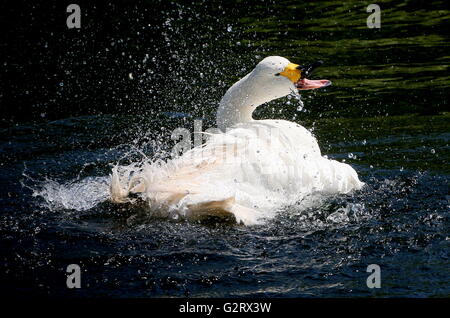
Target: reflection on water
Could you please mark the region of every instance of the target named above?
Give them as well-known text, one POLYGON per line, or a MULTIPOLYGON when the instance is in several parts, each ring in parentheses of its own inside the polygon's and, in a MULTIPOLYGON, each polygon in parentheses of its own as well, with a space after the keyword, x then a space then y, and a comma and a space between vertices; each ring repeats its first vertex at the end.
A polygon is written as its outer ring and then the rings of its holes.
MULTIPOLYGON (((371 296, 448 296, 449 224, 449 117, 447 100, 449 55, 446 32, 449 14, 444 1, 378 1, 382 10, 381 30, 367 29, 365 5, 355 1, 344 2, 251 1, 245 3, 187 5, 177 2, 165 5, 162 15, 148 23, 144 10, 130 9, 125 29, 114 26, 119 38, 107 33, 94 55, 86 47, 99 35, 94 27, 72 42, 72 49, 58 57, 66 62, 65 84, 49 105, 67 116, 86 106, 116 114, 64 118, 50 122, 10 125, 0 133, 0 232, 1 238, 0 293, 36 295, 73 295, 60 280, 68 264, 79 264, 86 274, 77 296, 371 296), (271 54, 286 56, 294 62, 305 63, 320 59, 326 63, 313 77, 333 80, 332 87, 303 94, 304 107, 299 107, 296 98, 283 98, 259 109, 257 117, 295 120, 311 130, 318 138, 323 154, 352 165, 367 185, 362 191, 333 197, 313 197, 279 212, 276 218, 262 226, 245 227, 211 221, 201 224, 176 220, 168 221, 149 216, 144 205, 114 205, 106 200, 108 176, 114 164, 132 162, 146 156, 163 159, 174 144, 169 135, 175 127, 192 127, 194 118, 205 118, 203 129, 212 126, 217 103, 227 87, 254 67, 261 58, 271 54), (365 285, 367 264, 379 264, 382 269, 382 289, 370 291, 365 285), (79 57, 83 53, 84 68, 70 67, 79 57), (150 44, 144 28, 144 22, 155 34, 150 44), (104 76, 111 84, 106 90, 96 76, 104 76), (71 97, 85 92, 85 102, 71 97), (101 90, 109 104, 102 104, 101 90)), ((113 12, 121 23, 120 10, 112 5, 105 12, 113 12)), ((42 85, 34 83, 30 94, 42 85)))

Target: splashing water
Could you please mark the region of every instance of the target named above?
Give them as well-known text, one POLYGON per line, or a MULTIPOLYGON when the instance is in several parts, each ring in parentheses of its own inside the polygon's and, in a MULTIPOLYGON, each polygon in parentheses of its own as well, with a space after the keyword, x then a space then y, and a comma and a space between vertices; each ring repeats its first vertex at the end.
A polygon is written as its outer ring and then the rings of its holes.
MULTIPOLYGON (((424 292, 431 295, 448 280, 445 275, 429 274, 430 266, 436 274, 448 267, 447 248, 448 208, 447 193, 448 175, 419 173, 406 169, 400 173, 398 169, 379 168, 384 164, 394 162, 406 167, 408 163, 398 159, 396 149, 389 143, 397 141, 392 136, 378 140, 379 132, 372 136, 357 122, 355 128, 367 142, 361 150, 361 142, 343 141, 336 127, 329 138, 339 143, 326 152, 330 158, 352 160, 368 186, 355 193, 330 197, 311 195, 296 203, 282 208, 269 222, 250 227, 229 226, 225 223, 202 224, 184 221, 180 218, 161 219, 143 211, 139 204, 107 205, 109 194, 109 174, 111 164, 144 161, 142 153, 123 146, 126 151, 115 151, 111 148, 77 152, 59 147, 35 159, 27 160, 26 173, 34 177, 26 179, 27 189, 10 186, 3 193, 11 193, 6 202, 0 225, 7 246, 13 246, 12 253, 4 252, 3 274, 11 281, 23 281, 24 275, 32 282, 38 271, 44 278, 36 283, 48 285, 50 293, 62 295, 67 291, 54 283, 54 277, 69 263, 82 262, 90 274, 86 281, 97 289, 83 289, 83 295, 112 294, 117 291, 126 296, 217 296, 318 295, 339 296, 345 294, 370 296, 371 292, 365 285, 365 267, 373 262, 381 265, 387 275, 394 274, 396 285, 413 286, 422 292, 423 288, 408 277, 414 277, 433 285, 424 292), (375 161, 366 157, 375 150, 381 151, 383 160, 375 161), (25 239, 34 242, 32 247, 18 243, 25 239), (53 165, 47 156, 63 163, 53 165), (357 158, 348 158, 348 153, 358 154, 357 158), (423 271, 413 264, 424 264, 423 271), (398 276, 398 267, 406 274, 398 276), (16 198, 25 198, 25 204, 16 198), (173 271, 161 271, 171 267, 173 271)), ((138 140, 134 145, 145 152, 150 158, 163 157, 165 152, 138 140)), ((3 184, 23 177, 23 167, 19 167, 18 176, 3 174, 3 184)), ((411 145, 412 153, 422 156, 419 145, 423 137, 418 136, 411 145)), ((391 295, 407 295, 412 289, 402 291, 384 286, 391 295)), ((11 137, 17 157, 22 150, 20 141, 11 137)), ((442 136, 429 142, 437 150, 442 136)), ((27 139, 32 140, 37 135, 23 130, 27 139)), ((76 129, 86 126, 84 121, 74 123, 76 129)), ((18 168, 13 167, 4 171, 9 174, 18 168)), ((317 133, 329 132, 318 126, 317 133)), ((35 294, 42 289, 33 286, 35 294)), ((109 124, 108 118, 98 117, 109 124)), ((59 137, 66 144, 63 133, 59 137)), ((90 140, 93 134, 86 132, 90 140)), ((150 135, 144 139, 155 139, 150 135)), ((427 147, 424 152, 431 154, 427 147)))
MULTIPOLYGON (((117 116, 113 120, 104 115, 89 119, 63 120, 38 127, 18 127, 2 131, 0 149, 2 171, 0 178, 2 211, 0 221, 1 244, 0 293, 71 297, 74 293, 61 284, 61 270, 70 263, 83 264, 84 282, 95 287, 79 289, 80 297, 116 296, 127 297, 271 297, 362 297, 448 296, 449 224, 448 115, 367 118, 371 116, 425 112, 437 115, 437 111, 446 110, 446 58, 442 42, 445 37, 443 3, 430 3, 431 23, 421 25, 423 35, 417 36, 416 27, 424 15, 409 15, 422 4, 407 3, 408 10, 385 9, 401 23, 390 23, 394 37, 373 36, 361 41, 361 35, 339 5, 333 13, 334 3, 311 2, 286 11, 281 6, 232 6, 214 18, 202 11, 211 1, 199 6, 172 4, 176 9, 152 15, 151 9, 130 11, 109 30, 99 29, 101 38, 111 42, 110 46, 91 51, 99 39, 91 32, 84 32, 75 39, 60 42, 68 45, 52 51, 52 44, 40 51, 34 40, 22 43, 40 54, 22 50, 30 65, 44 65, 40 70, 54 81, 55 61, 65 75, 57 87, 57 96, 41 112, 41 117, 82 115, 71 101, 84 99, 83 110, 132 115, 132 120, 117 116), (266 55, 292 56, 293 63, 311 59, 319 53, 327 62, 324 70, 337 85, 316 95, 307 105, 318 117, 331 119, 318 121, 316 133, 329 158, 351 162, 369 187, 355 194, 328 198, 311 196, 281 211, 272 221, 256 227, 243 227, 141 218, 137 206, 101 204, 108 199, 109 164, 116 164, 123 156, 103 156, 110 148, 134 139, 124 132, 144 113, 150 118, 163 111, 175 111, 203 117, 213 114, 215 105, 230 84, 266 55), (347 28, 339 34, 345 45, 330 45, 329 26, 316 19, 293 21, 308 27, 286 30, 286 21, 293 17, 302 17, 305 9, 317 15, 323 14, 323 6, 328 6, 330 15, 347 28), (382 289, 368 289, 366 267, 373 263, 379 264, 389 281, 382 289), (39 175, 25 189, 16 183, 22 176, 22 162, 29 163, 30 175, 39 175), (76 218, 54 219, 53 215, 92 210, 80 223, 76 218), (81 178, 74 178, 86 162, 92 163, 81 178), (161 35, 160 42, 150 43, 148 33, 161 35), (165 21, 164 26, 147 20, 152 16, 165 21), (278 41, 285 30, 292 41, 278 41), (108 102, 98 101, 97 94, 109 97, 108 102), (282 18, 278 24, 271 19, 274 15, 282 18), (428 78, 433 77, 432 91, 428 78), (392 81, 393 75, 403 80, 392 81)), ((289 120, 298 115, 293 101, 279 116, 289 120)), ((46 97, 36 99, 46 101, 54 88, 41 89, 42 81, 29 83, 46 97)), ((143 125, 139 131, 152 130, 161 125, 171 129, 167 118, 158 123, 143 125)), ((308 115, 299 100, 299 123, 308 115)), ((271 108, 261 109, 264 118, 274 117, 271 108)), ((34 76, 24 76, 10 81, 35 80, 34 76)), ((35 73, 35 67, 23 69, 25 75, 35 73)), ((123 158, 132 162, 140 160, 130 155, 123 158)), ((20 103, 6 103, 5 111, 20 103)), ((5 69, 17 68, 11 60, 5 69)), ((176 126, 184 127, 188 121, 180 121, 176 126)), ((364 23, 364 10, 358 10, 364 23)), ((350 2, 345 8, 355 10, 350 2)))
POLYGON ((302 112, 304 109, 304 104, 302 99, 301 98, 301 94, 296 90, 291 90, 291 94, 290 94, 287 96, 288 100, 287 104, 289 105, 291 104, 290 100, 291 100, 293 96, 295 98, 297 102, 297 106, 296 110, 299 112, 302 112))
POLYGON ((41 197, 44 201, 44 204, 49 210, 54 211, 65 209, 80 211, 88 210, 94 207, 98 204, 109 199, 110 195, 109 190, 110 177, 88 177, 81 180, 71 181, 63 183, 59 183, 53 180, 47 180, 39 184, 37 188, 33 190, 32 197, 41 197))

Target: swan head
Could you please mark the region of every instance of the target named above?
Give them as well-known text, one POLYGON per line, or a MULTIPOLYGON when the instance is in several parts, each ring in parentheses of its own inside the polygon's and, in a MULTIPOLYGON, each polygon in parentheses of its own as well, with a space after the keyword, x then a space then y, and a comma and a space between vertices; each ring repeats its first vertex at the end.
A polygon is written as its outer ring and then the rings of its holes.
POLYGON ((252 121, 252 114, 256 107, 272 100, 277 99, 302 90, 314 89, 322 87, 328 86, 332 83, 327 80, 310 80, 307 78, 316 67, 323 63, 320 61, 308 66, 304 66, 292 63, 288 59, 278 56, 269 56, 260 61, 252 71, 233 85, 226 93, 221 100, 217 114, 217 121, 218 127, 222 130, 235 124, 252 121))
POLYGON ((295 90, 307 90, 325 87, 331 85, 331 81, 327 80, 311 80, 307 78, 314 69, 323 64, 322 60, 309 65, 301 65, 292 63, 286 58, 278 56, 269 56, 259 62, 252 73, 266 81, 269 91, 281 91, 288 92, 278 97, 284 96, 295 90))

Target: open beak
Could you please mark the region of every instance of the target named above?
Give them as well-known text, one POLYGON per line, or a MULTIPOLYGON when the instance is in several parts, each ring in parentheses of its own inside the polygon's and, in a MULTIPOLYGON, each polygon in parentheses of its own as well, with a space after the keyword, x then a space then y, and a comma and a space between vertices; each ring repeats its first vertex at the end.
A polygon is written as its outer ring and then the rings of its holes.
POLYGON ((327 80, 311 80, 304 78, 306 79, 301 79, 295 83, 295 86, 300 90, 307 90, 319 88, 329 86, 331 85, 331 81, 327 80))
POLYGON ((306 90, 315 89, 331 85, 331 81, 322 79, 323 80, 312 80, 308 79, 312 72, 319 66, 323 64, 323 61, 318 61, 314 63, 306 66, 303 66, 291 63, 279 74, 287 77, 294 83, 295 87, 299 90, 306 90))
POLYGON ((309 77, 312 72, 319 66, 323 64, 323 61, 318 61, 314 63, 306 66, 300 66, 296 67, 301 71, 301 76, 299 80, 295 83, 295 85, 299 90, 303 90, 314 89, 329 86, 331 85, 331 81, 322 79, 323 80, 310 80, 306 77, 309 77))

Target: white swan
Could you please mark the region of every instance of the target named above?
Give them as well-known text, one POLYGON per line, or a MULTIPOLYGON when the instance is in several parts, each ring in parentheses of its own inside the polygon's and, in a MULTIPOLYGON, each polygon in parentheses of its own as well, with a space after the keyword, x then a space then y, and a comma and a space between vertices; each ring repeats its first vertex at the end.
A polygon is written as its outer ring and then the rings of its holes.
POLYGON ((322 157, 317 141, 307 129, 295 123, 282 120, 253 120, 252 114, 256 107, 267 102, 287 95, 296 90, 319 88, 331 84, 326 80, 309 80, 305 77, 318 63, 306 68, 292 63, 282 57, 272 56, 264 59, 247 75, 232 86, 222 98, 217 114, 217 125, 222 132, 211 134, 203 146, 191 149, 179 157, 165 162, 144 163, 114 168, 110 187, 112 202, 130 202, 129 193, 138 193, 158 214, 168 214, 190 218, 198 218, 206 215, 229 216, 246 225, 254 224, 271 217, 283 206, 295 203, 311 193, 345 193, 363 187, 355 170, 349 165, 322 157))

